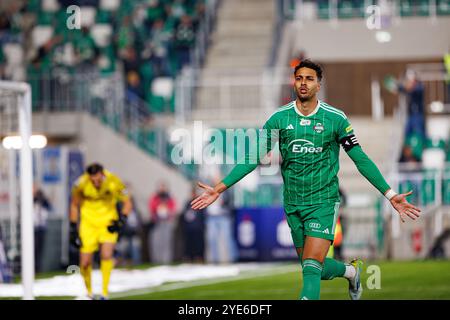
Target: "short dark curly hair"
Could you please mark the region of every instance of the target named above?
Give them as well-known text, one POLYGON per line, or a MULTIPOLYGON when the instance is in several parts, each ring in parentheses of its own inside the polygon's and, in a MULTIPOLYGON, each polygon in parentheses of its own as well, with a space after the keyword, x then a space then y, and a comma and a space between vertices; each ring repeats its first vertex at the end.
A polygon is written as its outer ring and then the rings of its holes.
POLYGON ((308 59, 302 61, 295 67, 294 74, 295 75, 298 69, 299 70, 301 68, 307 68, 315 70, 317 75, 318 80, 321 81, 322 77, 323 70, 321 65, 312 61, 308 59))
POLYGON ((92 163, 86 168, 86 172, 90 175, 94 175, 100 172, 103 172, 104 169, 102 165, 98 163, 92 163))

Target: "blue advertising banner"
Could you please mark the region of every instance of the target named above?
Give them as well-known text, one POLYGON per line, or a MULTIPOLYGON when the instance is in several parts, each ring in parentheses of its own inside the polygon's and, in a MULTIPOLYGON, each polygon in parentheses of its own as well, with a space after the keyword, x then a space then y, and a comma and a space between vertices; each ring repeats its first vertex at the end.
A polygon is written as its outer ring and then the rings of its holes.
POLYGON ((51 147, 43 150, 42 153, 42 167, 43 165, 42 179, 44 183, 58 183, 62 180, 61 163, 61 148, 51 147))
POLYGON ((257 261, 294 260, 298 258, 292 240, 290 230, 285 217, 284 211, 282 207, 270 207, 268 208, 242 208, 237 210, 236 221, 236 232, 239 255, 239 260, 244 261, 257 261))
POLYGON ((79 176, 83 174, 84 170, 84 165, 83 156, 81 152, 77 151, 69 151, 68 158, 68 190, 72 190, 71 189, 74 183, 79 176))

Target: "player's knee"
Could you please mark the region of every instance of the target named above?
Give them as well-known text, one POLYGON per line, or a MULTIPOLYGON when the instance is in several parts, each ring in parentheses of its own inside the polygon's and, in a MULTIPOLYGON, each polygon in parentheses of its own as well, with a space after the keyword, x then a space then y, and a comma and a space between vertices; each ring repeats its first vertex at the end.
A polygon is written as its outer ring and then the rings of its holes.
POLYGON ((314 259, 305 259, 302 264, 302 272, 304 277, 307 276, 316 276, 320 277, 322 273, 323 268, 323 264, 320 262, 314 259))
POLYGON ((85 269, 89 268, 91 265, 91 261, 89 260, 81 260, 80 263, 80 268, 85 269))
POLYGON ((303 260, 302 262, 303 252, 303 248, 299 247, 297 247, 296 250, 297 254, 300 264, 302 264, 303 260))

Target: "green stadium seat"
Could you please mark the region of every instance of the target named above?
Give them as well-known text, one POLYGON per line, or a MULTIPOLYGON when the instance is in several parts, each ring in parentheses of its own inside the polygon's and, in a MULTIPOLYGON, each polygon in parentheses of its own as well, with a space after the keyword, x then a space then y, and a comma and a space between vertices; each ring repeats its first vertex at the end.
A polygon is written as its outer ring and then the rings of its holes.
POLYGON ((406 138, 406 140, 405 144, 410 146, 415 157, 420 160, 422 159, 423 150, 425 146, 425 143, 423 139, 420 135, 416 134, 412 134, 406 138))
POLYGON ((37 22, 38 25, 48 25, 52 26, 55 21, 55 15, 54 13, 41 11, 41 12, 38 13, 37 22))
POLYGON ((321 19, 328 19, 330 18, 329 3, 328 1, 319 1, 318 4, 318 18, 321 19))
POLYGON ((104 10, 99 9, 97 12, 96 16, 95 21, 97 24, 110 23, 111 23, 112 19, 112 15, 111 12, 104 10))
POLYGON ((147 102, 149 103, 151 110, 151 112, 158 113, 163 113, 165 110, 166 102, 163 96, 156 96, 151 94, 150 97, 150 101, 147 102))
POLYGON ((41 9, 41 0, 28 0, 26 3, 26 10, 27 12, 31 12, 38 13, 41 9))
POLYGON ((416 15, 421 16, 429 16, 430 14, 429 5, 430 5, 428 0, 419 0, 417 4, 416 2, 416 7, 415 9, 416 15))
POLYGON ((399 8, 398 9, 400 16, 405 17, 412 16, 413 14, 413 8, 412 1, 410 0, 399 0, 398 3, 399 8))
POLYGON ((438 0, 436 1, 437 5, 437 14, 440 15, 450 15, 450 0, 438 0))
POLYGON ((448 205, 450 205, 450 167, 447 167, 444 173, 442 184, 442 191, 443 196, 442 198, 443 204, 448 205))
POLYGON ((338 16, 340 19, 353 18, 354 16, 354 9, 353 4, 351 0, 342 0, 338 2, 338 16))
POLYGON ((434 175, 435 171, 433 170, 427 170, 423 173, 428 174, 429 174, 427 177, 427 174, 422 182, 421 189, 421 199, 422 205, 427 206, 425 205, 431 204, 435 201, 436 195, 436 189, 435 191, 436 185, 434 175))

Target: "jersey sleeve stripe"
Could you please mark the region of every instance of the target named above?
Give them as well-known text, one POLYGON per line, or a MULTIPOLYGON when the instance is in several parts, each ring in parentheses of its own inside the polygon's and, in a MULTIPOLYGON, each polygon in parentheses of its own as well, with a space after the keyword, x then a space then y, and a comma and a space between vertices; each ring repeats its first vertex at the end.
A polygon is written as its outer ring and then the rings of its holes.
POLYGON ((327 104, 323 102, 322 102, 321 106, 323 106, 323 107, 340 114, 345 118, 347 118, 347 117, 344 112, 327 104))
POLYGON ((276 114, 280 112, 288 110, 294 107, 293 103, 291 101, 291 103, 287 105, 284 107, 282 107, 271 114, 268 119, 269 119, 276 114))
POLYGON ((321 105, 320 107, 325 110, 331 113, 332 113, 336 114, 340 116, 344 119, 346 119, 348 118, 344 115, 335 111, 329 109, 321 105))

